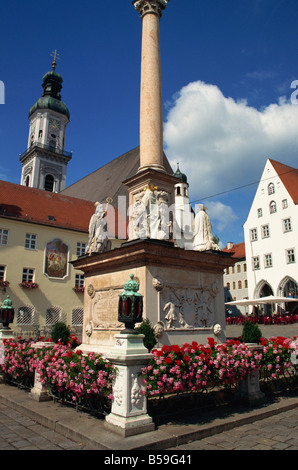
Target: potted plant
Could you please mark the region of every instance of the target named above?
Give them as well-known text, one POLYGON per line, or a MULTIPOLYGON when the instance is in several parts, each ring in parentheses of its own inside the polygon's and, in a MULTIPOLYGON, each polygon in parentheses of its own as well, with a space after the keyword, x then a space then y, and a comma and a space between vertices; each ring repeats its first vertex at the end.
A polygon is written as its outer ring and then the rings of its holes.
POLYGON ((243 325, 243 329, 241 337, 241 341, 249 345, 255 344, 254 345, 259 344, 262 337, 262 334, 260 329, 257 324, 255 324, 247 320, 246 320, 243 325))
POLYGON ((58 343, 58 342, 64 345, 67 345, 70 340, 70 330, 67 325, 63 322, 57 322, 54 326, 52 331, 51 333, 51 337, 54 343, 58 343))
POLYGON ((136 328, 138 334, 142 334, 145 336, 143 341, 144 345, 148 350, 150 352, 154 347, 157 341, 156 340, 153 327, 152 327, 149 319, 144 319, 138 328, 136 328))

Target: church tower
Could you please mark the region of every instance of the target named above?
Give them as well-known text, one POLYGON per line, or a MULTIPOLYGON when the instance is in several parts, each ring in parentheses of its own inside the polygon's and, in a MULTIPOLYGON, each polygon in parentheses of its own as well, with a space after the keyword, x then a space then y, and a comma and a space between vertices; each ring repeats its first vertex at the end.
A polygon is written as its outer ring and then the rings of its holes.
POLYGON ((63 79, 56 71, 56 66, 57 52, 55 51, 52 66, 52 71, 47 72, 43 78, 43 92, 41 98, 29 109, 29 119, 30 123, 27 150, 19 157, 22 165, 21 185, 57 193, 63 190, 66 184, 66 176, 67 166, 72 157, 72 153, 64 151, 66 130, 70 118, 70 114, 68 109, 61 99, 61 92, 63 79))
POLYGON ((189 186, 186 175, 180 171, 179 164, 177 162, 177 169, 174 175, 178 181, 175 185, 175 218, 177 226, 176 227, 176 235, 177 233, 176 243, 181 247, 186 248, 188 243, 189 244, 193 237, 193 232, 192 234, 194 216, 192 210, 190 203, 189 194, 189 186))

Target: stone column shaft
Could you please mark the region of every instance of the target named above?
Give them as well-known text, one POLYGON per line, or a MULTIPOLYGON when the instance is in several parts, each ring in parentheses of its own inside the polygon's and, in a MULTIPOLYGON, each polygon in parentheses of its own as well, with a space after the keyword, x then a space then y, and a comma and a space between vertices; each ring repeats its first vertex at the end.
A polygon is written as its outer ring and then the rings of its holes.
POLYGON ((139 0, 134 3, 137 10, 141 13, 142 19, 142 47, 141 70, 140 111, 140 166, 139 171, 148 168, 152 168, 161 171, 165 171, 163 164, 163 124, 162 101, 161 59, 160 56, 160 42, 159 23, 161 15, 161 10, 165 8, 167 1, 163 0, 139 0))

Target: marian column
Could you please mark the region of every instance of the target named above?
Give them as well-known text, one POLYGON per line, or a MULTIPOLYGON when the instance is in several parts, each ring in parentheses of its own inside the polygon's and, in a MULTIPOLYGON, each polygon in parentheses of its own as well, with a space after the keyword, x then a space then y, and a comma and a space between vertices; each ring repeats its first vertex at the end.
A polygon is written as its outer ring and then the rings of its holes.
POLYGON ((135 0, 133 3, 136 10, 140 13, 142 21, 142 44, 140 102, 140 164, 137 174, 125 181, 129 189, 129 240, 146 238, 162 240, 172 240, 173 226, 172 210, 167 210, 174 204, 174 187, 178 180, 172 174, 168 174, 164 166, 163 139, 162 90, 159 24, 162 12, 170 0, 135 0))
POLYGON ((163 164, 163 129, 162 106, 162 87, 161 72, 160 43, 159 24, 162 10, 165 9, 169 0, 138 0, 133 2, 136 9, 141 15, 142 21, 142 47, 141 70, 140 118, 140 171, 145 168, 154 168, 160 171, 165 171, 163 164))

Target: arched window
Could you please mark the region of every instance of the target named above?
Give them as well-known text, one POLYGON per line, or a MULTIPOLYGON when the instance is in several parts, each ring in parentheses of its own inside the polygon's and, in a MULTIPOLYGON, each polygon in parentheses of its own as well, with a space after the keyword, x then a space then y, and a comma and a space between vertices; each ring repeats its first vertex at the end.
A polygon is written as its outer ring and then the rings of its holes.
POLYGON ((275 193, 275 187, 273 183, 269 183, 268 188, 268 194, 270 195, 275 193))
POLYGON ((277 212, 277 208, 276 203, 275 201, 271 201, 269 207, 270 212, 271 214, 277 212))
POLYGON ((53 192, 54 186, 54 178, 53 176, 48 174, 45 178, 44 188, 46 191, 53 192))
POLYGON ((30 181, 30 177, 28 174, 25 180, 25 186, 29 187, 30 181))

